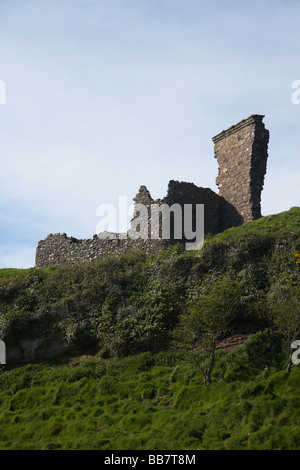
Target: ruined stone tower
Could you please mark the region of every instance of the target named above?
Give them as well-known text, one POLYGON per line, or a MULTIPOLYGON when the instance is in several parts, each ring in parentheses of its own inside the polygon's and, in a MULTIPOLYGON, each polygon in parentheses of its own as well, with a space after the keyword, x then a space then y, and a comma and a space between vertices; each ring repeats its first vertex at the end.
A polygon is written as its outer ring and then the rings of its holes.
MULTIPOLYGON (((262 121, 265 116, 253 115, 214 137, 215 153, 219 166, 219 174, 216 181, 219 188, 219 195, 208 188, 198 187, 192 183, 173 181, 169 182, 167 194, 163 199, 153 200, 150 193, 146 187, 142 185, 134 200, 135 204, 143 204, 147 209, 145 217, 147 222, 151 224, 151 208, 152 204, 172 206, 177 204, 183 208, 187 204, 193 207, 192 223, 195 227, 195 209, 197 205, 204 205, 204 234, 217 234, 229 228, 261 217, 261 193, 265 177, 268 152, 269 132, 265 127, 262 121)), ((44 268, 50 266, 63 266, 75 263, 89 262, 110 256, 116 256, 136 250, 140 250, 148 254, 156 254, 173 243, 178 242, 185 243, 185 233, 180 238, 171 231, 170 238, 153 238, 151 230, 148 225, 148 238, 139 237, 138 239, 126 238, 126 234, 116 234, 114 239, 106 239, 98 234, 91 239, 79 240, 73 237, 68 237, 63 233, 54 235, 50 234, 46 239, 39 242, 36 253, 36 267, 44 268)), ((171 213, 170 218, 170 225, 174 226, 171 213)), ((133 217, 132 224, 137 221, 133 217)))
POLYGON ((212 139, 215 145, 215 153, 219 166, 219 174, 216 180, 219 190, 219 196, 223 197, 225 201, 225 209, 223 215, 223 229, 232 226, 261 217, 261 194, 265 176, 268 153, 269 131, 265 127, 262 121, 265 116, 259 115, 253 115, 219 134, 212 139))

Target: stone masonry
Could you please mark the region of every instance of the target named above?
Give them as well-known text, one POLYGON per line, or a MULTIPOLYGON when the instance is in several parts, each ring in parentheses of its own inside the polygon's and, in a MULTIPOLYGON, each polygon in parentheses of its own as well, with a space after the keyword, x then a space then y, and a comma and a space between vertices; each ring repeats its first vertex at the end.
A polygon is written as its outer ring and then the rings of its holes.
POLYGON ((251 221, 261 217, 261 193, 263 186, 266 169, 268 154, 269 131, 266 130, 262 120, 264 116, 258 115, 254 115, 214 137, 213 141, 215 145, 215 153, 219 166, 219 174, 216 180, 219 190, 219 195, 221 196, 237 210, 236 214, 228 213, 224 213, 223 229, 237 224, 241 222, 251 221))
POLYGON ((69 237, 64 233, 58 233, 56 234, 49 234, 46 239, 39 242, 36 253, 36 267, 41 268, 52 266, 59 267, 77 263, 90 262, 110 256, 118 256, 124 253, 129 253, 138 250, 142 251, 148 254, 156 254, 163 249, 167 247, 169 241, 153 240, 150 239, 146 240, 141 239, 135 240, 129 239, 122 239, 119 234, 116 234, 116 239, 100 239, 95 234, 92 239, 79 240, 73 237, 69 237))
MULTIPOLYGON (((106 239, 95 234, 92 239, 81 240, 61 234, 50 234, 46 239, 39 242, 36 253, 36 267, 43 268, 50 266, 63 266, 75 263, 90 262, 110 256, 118 256, 122 254, 140 250, 148 254, 156 254, 170 245, 177 242, 185 243, 184 233, 180 239, 174 238, 171 216, 171 234, 169 240, 151 239, 151 208, 153 204, 172 206, 177 203, 183 208, 183 204, 191 204, 193 208, 193 223, 195 227, 195 209, 197 204, 204 204, 204 228, 205 234, 217 234, 232 226, 237 226, 261 217, 261 193, 265 177, 268 152, 269 132, 265 127, 262 121, 264 116, 258 115, 253 115, 212 138, 215 145, 215 153, 219 166, 219 172, 216 182, 219 189, 219 195, 208 188, 198 187, 192 183, 173 181, 169 182, 167 194, 163 199, 153 200, 146 186, 141 186, 134 200, 135 204, 142 204, 147 207, 149 239, 132 239, 125 234, 115 234, 115 239, 106 239)), ((132 224, 138 219, 134 217, 132 224)))

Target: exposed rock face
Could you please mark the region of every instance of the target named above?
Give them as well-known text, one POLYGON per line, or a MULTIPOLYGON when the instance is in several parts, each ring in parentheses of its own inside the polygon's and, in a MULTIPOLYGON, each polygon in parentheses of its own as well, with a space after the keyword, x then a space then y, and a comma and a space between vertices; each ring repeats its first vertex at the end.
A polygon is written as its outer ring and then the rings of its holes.
POLYGON ((7 344, 6 353, 6 361, 8 366, 12 366, 16 364, 25 364, 34 361, 51 359, 72 351, 72 346, 63 338, 59 336, 47 336, 47 337, 23 339, 18 340, 11 344, 7 344))
MULTIPOLYGON (((215 153, 219 166, 219 174, 216 181, 219 188, 219 196, 210 189, 197 187, 192 183, 173 181, 169 182, 167 194, 164 198, 154 201, 146 186, 141 186, 134 200, 136 209, 139 203, 147 208, 143 216, 137 211, 131 222, 131 229, 125 234, 115 234, 113 239, 106 239, 106 234, 94 235, 93 239, 80 240, 61 234, 49 235, 46 239, 39 242, 36 253, 36 267, 61 266, 82 262, 89 262, 110 256, 118 256, 124 253, 140 250, 148 254, 155 254, 175 242, 186 243, 184 231, 179 235, 174 233, 174 217, 172 212, 170 217, 171 227, 169 239, 153 238, 152 213, 153 205, 165 205, 172 206, 178 203, 184 215, 184 205, 188 204, 192 206, 192 219, 194 229, 196 224, 196 205, 204 203, 204 233, 216 234, 230 227, 240 225, 244 222, 253 220, 261 217, 261 193, 265 177, 268 153, 269 132, 265 127, 262 121, 264 116, 258 115, 252 115, 247 119, 240 122, 214 137, 215 153), (147 223, 146 234, 148 238, 142 237, 134 239, 130 236, 132 230, 139 231, 137 220, 147 223)), ((160 218, 159 235, 161 237, 162 218, 160 218)))
POLYGON ((11 343, 6 343, 6 364, 8 368, 40 361, 41 362, 64 357, 68 357, 71 355, 79 355, 83 353, 91 352, 92 354, 99 349, 97 341, 88 341, 88 343, 76 344, 69 343, 63 336, 62 334, 53 334, 36 338, 18 339, 11 343))

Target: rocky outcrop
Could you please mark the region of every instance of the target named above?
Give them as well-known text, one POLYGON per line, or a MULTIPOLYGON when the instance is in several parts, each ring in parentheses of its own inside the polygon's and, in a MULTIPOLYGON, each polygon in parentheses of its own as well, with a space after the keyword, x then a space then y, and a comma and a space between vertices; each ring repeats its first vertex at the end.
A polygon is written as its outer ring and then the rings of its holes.
POLYGON ((12 343, 6 343, 6 365, 8 368, 18 365, 47 361, 64 356, 70 356, 76 354, 81 354, 82 352, 93 351, 95 350, 96 344, 91 343, 84 345, 74 345, 66 340, 63 336, 58 334, 59 335, 50 335, 37 338, 18 339, 12 343))

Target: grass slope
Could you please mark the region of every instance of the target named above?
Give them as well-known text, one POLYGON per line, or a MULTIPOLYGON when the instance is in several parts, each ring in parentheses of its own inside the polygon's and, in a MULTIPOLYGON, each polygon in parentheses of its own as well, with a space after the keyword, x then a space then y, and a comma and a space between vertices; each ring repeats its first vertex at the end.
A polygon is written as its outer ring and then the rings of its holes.
POLYGON ((214 239, 216 241, 232 239, 242 236, 249 233, 276 235, 289 233, 298 232, 300 225, 300 207, 293 207, 288 211, 263 217, 251 222, 247 222, 240 226, 231 228, 215 236, 214 239))
MULTIPOLYGON (((264 307, 263 300, 280 279, 299 284, 300 268, 296 265, 293 250, 300 247, 300 208, 294 208, 287 212, 263 218, 225 232, 207 240, 204 250, 200 252, 184 252, 176 246, 156 257, 139 254, 82 265, 41 270, 0 270, 0 336, 8 342, 41 334, 61 333, 71 342, 78 344, 96 337, 99 342, 99 355, 86 360, 30 365, 0 372, 0 449, 82 449, 131 450, 140 449, 163 450, 230 449, 300 449, 300 367, 295 365, 290 374, 284 372, 285 364, 279 337, 266 332, 257 333, 238 349, 228 353, 219 350, 211 386, 204 388, 200 373, 181 356, 168 348, 169 333, 193 300, 200 298, 204 288, 226 277, 237 279, 244 287, 244 301, 247 306, 258 297, 264 307)), ((241 313, 240 326, 244 323, 260 328, 260 316, 253 311, 241 313)))
POLYGON ((300 367, 294 367, 291 374, 279 370, 281 362, 277 338, 256 333, 242 347, 228 354, 220 351, 212 385, 205 388, 198 372, 175 353, 143 354, 121 359, 100 360, 96 358, 82 362, 57 365, 29 365, 0 374, 0 396, 1 410, 0 449, 57 449, 154 450, 249 449, 300 449, 300 397, 299 393, 300 367))

